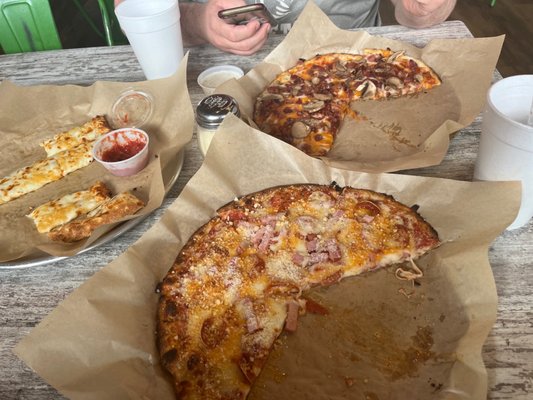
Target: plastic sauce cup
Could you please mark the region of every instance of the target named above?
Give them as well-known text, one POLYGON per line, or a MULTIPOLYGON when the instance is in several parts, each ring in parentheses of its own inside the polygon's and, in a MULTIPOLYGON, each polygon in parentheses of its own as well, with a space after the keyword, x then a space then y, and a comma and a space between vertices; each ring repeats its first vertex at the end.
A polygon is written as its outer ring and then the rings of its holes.
POLYGON ((149 149, 149 135, 144 131, 137 128, 122 128, 108 133, 103 136, 97 141, 93 147, 93 157, 107 169, 112 174, 118 176, 130 176, 135 174, 142 170, 148 163, 149 149))
POLYGON ((200 73, 197 79, 197 82, 204 92, 204 94, 209 95, 213 93, 217 87, 228 80, 232 78, 238 79, 244 75, 244 73, 242 69, 236 66, 230 65, 221 65, 208 68, 200 73))

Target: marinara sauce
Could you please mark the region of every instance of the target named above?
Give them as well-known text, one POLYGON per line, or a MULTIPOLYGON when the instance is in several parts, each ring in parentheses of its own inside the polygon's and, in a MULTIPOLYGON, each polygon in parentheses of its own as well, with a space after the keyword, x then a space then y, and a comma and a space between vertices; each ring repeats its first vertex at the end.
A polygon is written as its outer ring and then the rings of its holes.
POLYGON ((128 159, 132 157, 141 151, 145 146, 146 142, 140 138, 136 138, 134 139, 130 139, 124 143, 115 142, 111 147, 104 150, 101 155, 101 159, 106 162, 117 162, 122 161, 128 159))

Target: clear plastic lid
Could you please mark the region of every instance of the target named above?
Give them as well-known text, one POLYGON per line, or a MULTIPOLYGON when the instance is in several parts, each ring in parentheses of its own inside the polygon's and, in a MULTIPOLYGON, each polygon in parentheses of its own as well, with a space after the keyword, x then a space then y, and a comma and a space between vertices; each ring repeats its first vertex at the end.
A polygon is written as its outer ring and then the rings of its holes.
POLYGON ((214 94, 208 96, 201 100, 196 109, 196 118, 198 125, 204 128, 212 130, 217 128, 223 120, 227 114, 232 113, 237 116, 240 117, 239 107, 235 99, 229 95, 221 94, 214 94))
POLYGON ((154 103, 153 96, 145 90, 137 90, 133 88, 129 88, 122 92, 113 105, 111 112, 112 125, 116 129, 128 127, 139 128, 148 122, 153 112, 154 103))

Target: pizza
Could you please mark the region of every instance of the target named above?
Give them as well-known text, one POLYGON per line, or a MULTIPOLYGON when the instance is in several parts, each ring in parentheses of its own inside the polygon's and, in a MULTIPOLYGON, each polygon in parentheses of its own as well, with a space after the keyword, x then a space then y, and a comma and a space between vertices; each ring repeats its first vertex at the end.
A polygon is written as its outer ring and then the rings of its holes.
POLYGON ((39 206, 27 215, 34 223, 39 233, 46 233, 58 226, 67 223, 76 218, 93 210, 107 200, 111 198, 111 192, 104 183, 99 181, 86 190, 70 193, 56 199, 50 201, 39 206))
POLYGON ((119 221, 126 217, 134 214, 144 207, 145 203, 131 193, 125 192, 117 195, 104 201, 98 206, 86 214, 79 217, 67 223, 56 227, 49 231, 47 235, 51 240, 69 243, 78 241, 87 238, 92 234, 94 230, 101 226, 114 223, 119 221))
POLYGON ((358 101, 387 99, 416 94, 430 89, 441 84, 441 80, 435 72, 422 61, 406 55, 404 51, 393 51, 389 49, 366 49, 360 54, 335 53, 321 54, 307 60, 302 60, 295 66, 281 73, 260 93, 255 103, 253 118, 259 129, 292 145, 312 156, 325 156, 332 147, 343 120, 346 116, 357 117, 356 109, 358 101))
POLYGON ((160 295, 157 316, 157 341, 162 366, 171 374, 177 399, 244 399, 261 371, 276 339, 284 329, 295 330, 298 315, 305 311, 320 310, 320 305, 310 303, 304 299, 305 291, 319 285, 331 285, 345 278, 382 267, 414 260, 439 245, 438 233, 413 209, 399 203, 391 196, 368 190, 330 185, 299 184, 271 188, 239 198, 218 210, 215 216, 194 233, 179 253, 174 264, 157 288, 160 295))
POLYGON ((40 188, 90 164, 93 160, 92 147, 96 139, 103 134, 111 130, 104 117, 98 116, 82 126, 57 135, 40 144, 46 151, 48 156, 29 165, 21 168, 0 180, 0 204, 6 203, 40 188))

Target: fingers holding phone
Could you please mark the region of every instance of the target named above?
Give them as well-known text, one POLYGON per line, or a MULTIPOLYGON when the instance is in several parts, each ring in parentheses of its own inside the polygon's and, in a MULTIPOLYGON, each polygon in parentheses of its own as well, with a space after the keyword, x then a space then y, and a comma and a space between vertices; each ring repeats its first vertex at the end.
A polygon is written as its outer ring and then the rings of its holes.
POLYGON ((205 4, 205 19, 206 39, 212 44, 222 50, 241 55, 249 55, 254 53, 260 49, 268 37, 268 33, 270 30, 270 23, 259 19, 250 17, 245 23, 238 24, 232 23, 234 20, 220 17, 219 13, 223 13, 227 10, 234 10, 238 7, 249 7, 241 0, 212 0, 205 4))

